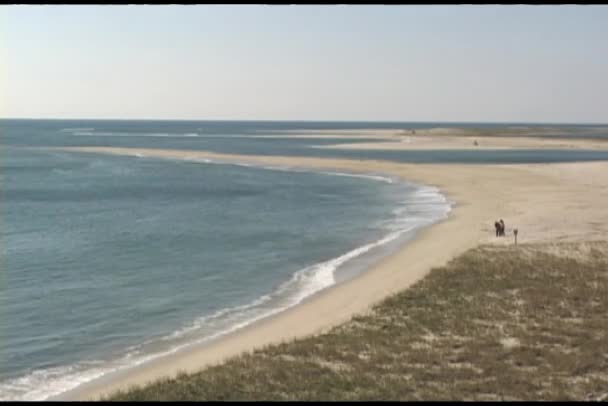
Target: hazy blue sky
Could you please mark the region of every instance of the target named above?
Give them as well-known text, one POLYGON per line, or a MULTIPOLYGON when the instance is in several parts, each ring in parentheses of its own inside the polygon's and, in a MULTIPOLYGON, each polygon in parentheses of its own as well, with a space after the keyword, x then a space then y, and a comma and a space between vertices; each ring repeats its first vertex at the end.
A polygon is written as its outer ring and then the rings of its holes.
POLYGON ((608 6, 265 6, 261 5, 117 6, 5 6, 0 7, 0 117, 325 120, 581 122, 608 122, 608 6))

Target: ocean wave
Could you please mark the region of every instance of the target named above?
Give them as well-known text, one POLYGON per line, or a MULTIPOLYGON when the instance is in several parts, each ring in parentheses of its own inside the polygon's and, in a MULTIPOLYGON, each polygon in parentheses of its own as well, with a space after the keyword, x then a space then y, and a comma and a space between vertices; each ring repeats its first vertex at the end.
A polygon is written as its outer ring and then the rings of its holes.
MULTIPOLYGON (((352 177, 380 181, 386 183, 393 184, 397 182, 396 178, 383 175, 373 174, 368 174, 341 172, 326 171, 313 168, 309 169, 300 167, 296 167, 285 165, 271 165, 222 159, 216 159, 202 158, 194 156, 187 156, 177 159, 181 161, 196 162, 208 164, 230 165, 244 167, 251 167, 269 170, 294 172, 303 173, 315 173, 334 176, 352 177)), ((139 153, 132 155, 140 158, 147 157, 146 155, 139 153)), ((174 160, 174 158, 169 158, 167 159, 174 160)))
POLYGON ((379 240, 361 246, 333 259, 315 264, 295 272, 289 280, 280 285, 271 293, 260 297, 248 304, 220 310, 215 313, 197 319, 191 325, 165 336, 162 340, 169 340, 181 338, 204 327, 215 326, 219 320, 231 326, 227 329, 216 333, 212 336, 205 337, 205 341, 229 333, 261 319, 283 311, 300 303, 307 298, 336 283, 335 272, 345 263, 362 255, 373 249, 394 241, 404 234, 446 218, 451 206, 437 188, 429 187, 421 187, 412 194, 413 198, 403 201, 401 207, 409 206, 420 196, 432 198, 427 200, 427 204, 434 205, 433 209, 417 217, 413 217, 404 211, 396 211, 397 218, 389 221, 390 227, 386 227, 390 232, 379 240), (404 212, 407 216, 403 217, 404 212))
POLYGON ((111 371, 111 368, 105 367, 94 367, 101 362, 92 362, 86 363, 84 362, 78 365, 73 365, 61 367, 57 367, 34 371, 28 375, 0 383, 0 401, 40 401, 59 394, 74 388, 82 384, 98 378, 111 371))
MULTIPOLYGON (((291 278, 279 285, 271 292, 243 305, 222 309, 210 315, 205 315, 176 331, 157 339, 152 339, 128 348, 119 356, 111 360, 84 361, 77 364, 33 371, 28 375, 0 383, 0 400, 44 400, 61 394, 107 374, 133 367, 152 360, 175 353, 186 347, 211 341, 291 308, 315 294, 336 284, 336 271, 351 261, 374 249, 388 244, 409 233, 446 218, 452 206, 436 187, 418 185, 407 182, 398 182, 408 187, 407 199, 401 201, 398 207, 393 210, 393 217, 383 225, 387 232, 382 238, 356 248, 330 260, 317 263, 296 271, 291 278)), ((351 176, 389 183, 396 183, 393 178, 372 174, 356 174, 281 167, 271 167, 245 163, 224 162, 194 157, 186 157, 188 161, 207 163, 262 167, 266 169, 321 173, 336 176, 351 176)), ((136 154, 138 158, 144 154, 136 154)))
POLYGON ((167 137, 171 138, 190 137, 197 137, 201 135, 197 133, 144 133, 122 132, 94 131, 94 129, 73 129, 68 132, 75 136, 104 136, 127 137, 167 137))
POLYGON ((71 132, 88 131, 93 131, 96 129, 94 128, 88 128, 79 127, 75 128, 64 128, 58 131, 63 132, 71 132))
POLYGON ((359 247, 333 259, 315 264, 297 271, 290 279, 282 284, 270 294, 265 295, 245 305, 223 309, 211 315, 202 317, 186 328, 177 331, 163 338, 163 340, 169 340, 179 338, 214 323, 218 320, 236 322, 228 329, 214 334, 213 338, 226 334, 250 324, 258 320, 283 311, 300 303, 305 299, 322 290, 335 284, 335 271, 343 264, 369 251, 374 248, 394 240, 404 233, 414 228, 414 226, 407 229, 402 229, 397 232, 393 232, 379 240, 359 247), (272 307, 268 307, 271 303, 272 307))
MULTIPOLYGON (((325 171, 317 169, 309 169, 298 167, 294 167, 286 165, 267 165, 254 163, 223 160, 216 160, 206 159, 198 161, 208 163, 232 165, 244 167, 253 167, 270 170, 304 173, 315 173, 334 176, 352 177, 379 181, 391 184, 396 182, 394 178, 373 174, 363 174, 355 173, 337 172, 325 171)), ((191 161, 195 161, 195 159, 187 159, 191 161)))
POLYGON ((331 175, 336 176, 354 177, 374 180, 383 182, 391 184, 396 182, 393 178, 392 178, 384 176, 364 174, 347 173, 335 172, 320 172, 331 175))

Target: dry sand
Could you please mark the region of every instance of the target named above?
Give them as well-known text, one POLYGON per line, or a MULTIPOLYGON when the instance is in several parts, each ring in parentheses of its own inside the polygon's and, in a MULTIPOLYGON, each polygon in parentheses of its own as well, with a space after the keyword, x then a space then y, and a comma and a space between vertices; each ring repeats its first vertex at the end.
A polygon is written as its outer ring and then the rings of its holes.
POLYGON ((194 371, 255 347, 322 332, 358 313, 364 312, 386 296, 406 288, 423 277, 434 267, 442 265, 455 256, 481 243, 512 244, 512 228, 519 228, 519 242, 538 242, 558 243, 562 241, 606 239, 608 229, 608 162, 549 164, 487 165, 409 164, 378 161, 260 156, 243 156, 190 151, 96 147, 63 148, 72 151, 181 159, 210 159, 220 161, 234 161, 268 165, 282 165, 392 174, 414 182, 437 186, 455 204, 449 218, 420 232, 417 237, 394 254, 383 259, 371 269, 356 278, 323 291, 300 305, 229 335, 210 345, 194 347, 123 372, 111 375, 85 385, 60 397, 74 400, 95 398, 110 391, 184 371, 194 371), (495 238, 493 223, 498 217, 506 221, 507 238, 495 238))
POLYGON ((383 136, 377 136, 382 142, 369 142, 347 143, 332 145, 318 146, 318 148, 351 149, 411 150, 438 149, 585 149, 608 150, 608 139, 604 140, 599 139, 595 140, 587 139, 557 138, 522 137, 508 136, 440 135, 432 133, 420 136, 418 131, 415 135, 402 135, 389 137, 383 136))
MULTIPOLYGON (((299 138, 340 139, 377 139, 379 142, 360 142, 318 146, 318 148, 349 149, 416 150, 429 149, 563 149, 585 149, 608 150, 608 139, 572 137, 568 138, 556 137, 551 138, 552 134, 566 136, 575 134, 569 133, 562 129, 540 128, 536 129, 513 127, 509 128, 481 129, 447 128, 416 129, 414 133, 407 129, 374 129, 352 130, 297 130, 269 132, 261 135, 252 135, 251 138, 299 138)), ((587 130, 588 133, 608 133, 608 127, 599 127, 587 130)))

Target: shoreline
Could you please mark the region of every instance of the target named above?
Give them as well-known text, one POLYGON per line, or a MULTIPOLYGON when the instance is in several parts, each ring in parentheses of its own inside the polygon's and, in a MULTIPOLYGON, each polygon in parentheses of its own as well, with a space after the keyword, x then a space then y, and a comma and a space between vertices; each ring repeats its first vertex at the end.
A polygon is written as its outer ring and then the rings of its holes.
POLYGON ((446 149, 453 150, 474 149, 478 150, 491 149, 507 150, 526 149, 587 149, 608 150, 608 137, 594 136, 594 132, 601 134, 608 133, 608 127, 593 128, 583 135, 579 135, 575 132, 548 128, 535 129, 526 127, 520 128, 474 128, 432 127, 434 128, 406 129, 400 128, 376 130, 298 130, 252 135, 251 138, 306 139, 366 139, 370 141, 313 146, 317 148, 327 149, 360 150, 423 150, 446 149))
MULTIPOLYGON (((384 234, 376 240, 361 245, 328 260, 319 262, 295 272, 292 277, 309 268, 330 267, 335 279, 334 283, 319 289, 284 307, 273 307, 268 309, 268 314, 257 315, 250 320, 242 321, 235 327, 230 327, 226 330, 215 332, 210 336, 200 337, 190 342, 180 344, 176 347, 149 354, 143 360, 138 360, 132 365, 125 365, 114 371, 107 371, 101 376, 90 381, 84 382, 76 387, 56 395, 49 396, 46 400, 62 399, 65 394, 80 390, 93 382, 99 385, 106 382, 110 383, 129 375, 130 371, 150 365, 154 362, 161 363, 166 359, 182 352, 206 348, 222 341, 225 337, 229 337, 256 325, 264 320, 271 319, 278 314, 285 312, 314 298, 322 292, 356 277, 382 259, 390 255, 416 237, 417 233, 435 223, 444 221, 451 209, 451 205, 439 191, 431 190, 425 185, 415 184, 411 182, 403 182, 399 179, 377 176, 369 176, 361 174, 330 172, 319 169, 309 171, 319 174, 325 174, 331 176, 351 176, 371 179, 375 182, 383 182, 396 183, 416 188, 414 193, 420 192, 431 193, 430 199, 437 200, 431 203, 441 209, 432 215, 421 217, 419 223, 402 229, 386 229, 384 234), (351 260, 357 264, 352 268, 353 264, 347 265, 351 260)), ((293 168, 286 171, 309 172, 308 169, 293 168)), ((283 171, 284 169, 271 169, 256 165, 251 165, 252 167, 283 171)), ((211 164, 235 165, 239 163, 220 163, 214 162, 211 164)), ((266 295, 274 295, 277 290, 273 290, 266 295)), ((412 204, 421 204, 413 199, 412 204)))
MULTIPOLYGON (((334 277, 333 282, 302 294, 294 293, 295 300, 288 299, 288 303, 270 307, 267 303, 259 308, 255 304, 260 298, 238 307, 253 307, 261 312, 246 319, 242 317, 234 326, 230 325, 203 337, 192 337, 189 341, 181 340, 162 349, 157 348, 151 352, 139 351, 137 357, 125 358, 124 354, 105 360, 108 366, 101 366, 93 371, 86 369, 58 378, 51 378, 49 387, 50 394, 43 394, 48 381, 39 382, 41 389, 34 399, 45 400, 61 399, 64 394, 75 390, 94 381, 103 382, 110 382, 126 374, 133 369, 157 359, 161 360, 193 347, 204 347, 263 319, 270 318, 279 313, 310 299, 323 290, 352 278, 372 266, 382 258, 389 255, 415 237, 420 230, 436 222, 442 221, 451 209, 451 205, 439 191, 424 185, 403 181, 395 176, 373 173, 364 174, 347 171, 342 172, 310 168, 290 168, 282 166, 264 166, 260 164, 245 164, 244 166, 272 171, 303 173, 312 173, 323 176, 333 176, 361 178, 369 181, 394 184, 396 188, 407 187, 406 201, 415 205, 428 204, 437 209, 416 216, 418 219, 400 227, 392 227, 404 220, 399 214, 394 219, 395 223, 385 229, 382 234, 332 258, 318 262, 295 272, 287 283, 293 280, 299 274, 309 268, 313 268, 316 275, 321 268, 329 268, 334 277), (67 388, 51 385, 55 380, 61 380, 67 388), (409 198, 409 189, 413 188, 413 194, 419 197, 409 198)), ((404 194, 394 191, 394 203, 397 209, 404 209, 404 194)), ((200 160, 193 163, 241 166, 239 162, 219 162, 207 160, 200 160)), ((271 290, 266 294, 273 297, 278 290, 271 290)), ((171 162, 183 162, 183 160, 166 159, 171 162)), ((161 164, 165 160, 157 159, 161 164)), ((82 364, 76 363, 77 368, 82 364)))
MULTIPOLYGON (((259 163, 250 164, 239 161, 216 161, 204 159, 195 161, 206 164, 234 165, 252 167, 261 169, 294 172, 308 172, 336 176, 345 176, 369 179, 378 182, 397 183, 414 187, 417 192, 431 192, 438 201, 433 204, 441 204, 445 206, 441 212, 437 212, 432 219, 426 218, 420 223, 405 229, 389 230, 377 240, 355 248, 325 262, 331 262, 360 250, 364 249, 363 253, 354 255, 351 259, 357 258, 369 263, 353 274, 305 297, 302 301, 262 317, 232 331, 220 333, 209 338, 203 338, 190 343, 180 345, 179 348, 168 350, 160 355, 152 354, 152 358, 134 365, 107 372, 101 376, 64 392, 49 397, 44 400, 85 400, 82 394, 90 391, 97 393, 98 388, 103 388, 107 385, 114 386, 115 382, 126 378, 131 381, 130 375, 139 373, 139 369, 149 366, 161 365, 169 358, 196 351, 211 349, 221 344, 224 339, 234 336, 238 337, 242 333, 266 323, 270 323, 276 317, 308 302, 325 293, 329 294, 332 289, 350 280, 355 279, 362 273, 367 272, 383 259, 392 255, 416 238, 419 233, 435 224, 445 221, 452 209, 454 203, 450 201, 436 188, 394 175, 375 172, 361 172, 349 171, 339 172, 335 169, 320 167, 289 167, 282 165, 270 166, 259 163), (364 259, 368 251, 372 251, 372 259, 364 259)), ((140 158, 149 157, 136 153, 133 157, 140 158)), ((209 363, 209 367, 216 363, 209 363)), ((312 266, 325 263, 321 262, 312 266)))
MULTIPOLYGON (((149 150, 137 148, 74 147, 58 149, 70 151, 184 159, 211 159, 247 161, 262 165, 276 164, 299 168, 338 169, 354 171, 360 173, 386 173, 407 181, 437 187, 444 196, 454 203, 448 218, 421 229, 414 238, 358 276, 323 290, 295 306, 222 337, 216 342, 194 346, 125 371, 111 374, 49 399, 79 400, 96 398, 109 392, 165 376, 173 376, 179 371, 193 372, 203 367, 219 363, 231 356, 269 344, 317 334, 345 321, 355 314, 365 312, 376 302, 411 285, 422 278, 434 267, 443 265, 453 257, 483 242, 494 241, 492 228, 494 217, 499 216, 507 219, 507 232, 514 218, 521 230, 527 230, 518 237, 521 242, 567 237, 572 235, 571 223, 558 227, 556 235, 551 235, 541 228, 534 228, 533 220, 538 222, 538 209, 534 216, 528 216, 520 210, 527 202, 517 203, 504 192, 504 186, 511 183, 515 192, 537 191, 531 200, 539 203, 552 197, 550 192, 564 192, 560 175, 569 175, 573 184, 580 178, 580 169, 597 175, 602 185, 608 186, 604 173, 608 173, 608 162, 556 164, 480 165, 428 164, 406 164, 377 161, 360 161, 341 159, 262 157, 207 153, 201 151, 149 150), (408 264, 407 272, 403 272, 404 264, 408 264)), ((596 188, 596 194, 584 200, 598 210, 608 197, 603 188, 596 188)), ((574 203, 579 202, 586 185, 582 184, 570 192, 568 198, 574 203)), ((588 223, 578 231, 587 236, 588 223)), ((598 232, 604 233, 607 222, 599 220, 604 226, 598 232)), ((583 212, 598 214, 585 208, 583 212)), ((557 212, 549 210, 549 218, 557 212)), ((539 208, 542 213, 545 208, 540 204, 539 208)), ((509 243, 508 238, 499 242, 509 243)))

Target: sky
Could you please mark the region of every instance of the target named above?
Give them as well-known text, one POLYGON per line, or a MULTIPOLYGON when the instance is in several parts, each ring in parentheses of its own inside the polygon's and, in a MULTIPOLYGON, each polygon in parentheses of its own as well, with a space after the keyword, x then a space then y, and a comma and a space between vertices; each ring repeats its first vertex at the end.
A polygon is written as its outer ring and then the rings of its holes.
POLYGON ((0 11, 0 118, 72 118, 133 119, 381 121, 595 123, 608 123, 608 5, 565 5, 545 6, 442 5, 428 6, 400 5, 121 5, 42 6, 2 5, 0 11))

